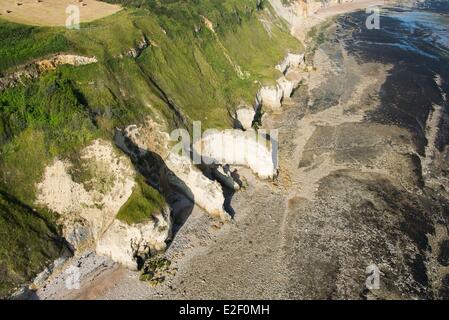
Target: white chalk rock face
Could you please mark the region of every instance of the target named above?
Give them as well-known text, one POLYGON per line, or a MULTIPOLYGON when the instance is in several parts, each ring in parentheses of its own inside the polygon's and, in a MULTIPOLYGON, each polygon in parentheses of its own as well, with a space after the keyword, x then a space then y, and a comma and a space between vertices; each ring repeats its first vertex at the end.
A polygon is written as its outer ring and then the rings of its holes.
POLYGON ((302 28, 304 22, 307 17, 312 15, 322 8, 328 7, 330 5, 338 4, 347 2, 351 2, 354 0, 341 0, 319 1, 302 1, 298 0, 294 1, 274 0, 269 0, 270 3, 277 15, 281 17, 290 25, 292 34, 294 34, 296 29, 302 28))
POLYGON ((81 160, 83 164, 83 169, 95 174, 87 182, 89 189, 82 183, 75 182, 70 174, 71 163, 56 159, 52 165, 46 168, 43 181, 37 185, 37 203, 45 206, 61 215, 60 220, 63 225, 64 236, 69 240, 73 241, 72 245, 76 248, 84 242, 91 240, 97 240, 110 225, 118 212, 130 196, 135 185, 134 178, 135 173, 129 160, 125 157, 116 154, 111 143, 101 140, 96 140, 82 151, 81 160))
POLYGON ((249 167, 253 172, 263 179, 273 178, 277 170, 277 159, 276 161, 277 150, 273 150, 271 142, 254 130, 243 131, 239 130, 223 130, 225 131, 206 134, 200 142, 195 147, 196 151, 201 154, 205 163, 213 162, 217 164, 225 164, 249 167))
POLYGON ((278 85, 280 86, 283 92, 283 96, 284 98, 288 98, 291 97, 292 93, 295 88, 295 83, 292 81, 288 80, 284 77, 281 77, 281 78, 277 80, 278 85))
POLYGON ((288 53, 287 55, 281 63, 276 66, 276 68, 280 71, 285 74, 288 70, 290 68, 294 67, 298 67, 304 60, 304 54, 296 54, 288 53))
MULTIPOLYGON (((290 2, 290 5, 286 5, 283 0, 269 0, 270 3, 277 15, 285 19, 290 26, 292 31, 299 27, 304 19, 306 15, 301 12, 304 10, 300 10, 299 5, 298 7, 299 2, 290 2)), ((309 2, 315 3, 315 1, 306 1, 309 2)), ((303 4, 303 2, 300 3, 303 4)))
POLYGON ((260 89, 258 93, 259 100, 261 101, 263 107, 266 107, 273 110, 278 110, 281 108, 281 104, 283 96, 283 91, 281 86, 277 85, 272 87, 265 86, 260 89))
POLYGON ((252 108, 241 108, 236 111, 236 119, 244 130, 247 130, 251 128, 256 113, 254 109, 252 108))
MULTIPOLYGON (((168 142, 169 140, 169 135, 161 130, 160 126, 151 120, 149 120, 144 127, 129 126, 125 131, 125 135, 143 151, 148 150, 158 153, 161 157, 165 159, 165 164, 171 172, 165 172, 169 185, 188 198, 189 200, 205 210, 208 214, 219 219, 226 220, 230 218, 223 208, 224 202, 223 192, 220 184, 207 178, 189 159, 169 152, 168 142)), ((121 149, 127 150, 125 143, 121 142, 121 149)))
POLYGON ((95 63, 97 62, 97 57, 91 57, 66 54, 58 54, 45 59, 40 60, 18 67, 14 72, 4 75, 0 75, 0 91, 17 86, 22 83, 25 79, 34 79, 39 77, 43 72, 56 69, 60 65, 69 65, 78 66, 95 63))
POLYGON ((230 218, 229 214, 224 211, 224 197, 222 188, 219 183, 208 178, 195 166, 189 158, 172 153, 170 153, 165 163, 172 172, 168 177, 170 184, 176 188, 180 192, 186 196, 213 217, 223 220, 229 220, 230 218))
POLYGON ((137 257, 145 258, 158 252, 165 250, 166 246, 165 240, 170 236, 170 216, 169 209, 167 208, 163 213, 158 213, 153 215, 153 219, 145 223, 129 225, 116 219, 113 222, 97 243, 96 250, 97 254, 108 256, 114 261, 122 264, 132 270, 138 270, 137 257))
POLYGON ((49 60, 56 66, 66 64, 76 66, 78 66, 90 64, 98 62, 97 58, 93 56, 94 57, 83 56, 68 54, 60 54, 62 55, 57 55, 53 58, 49 60))
POLYGON ((304 54, 304 53, 299 54, 295 54, 289 53, 286 58, 290 67, 295 67, 300 65, 303 63, 305 55, 304 54))

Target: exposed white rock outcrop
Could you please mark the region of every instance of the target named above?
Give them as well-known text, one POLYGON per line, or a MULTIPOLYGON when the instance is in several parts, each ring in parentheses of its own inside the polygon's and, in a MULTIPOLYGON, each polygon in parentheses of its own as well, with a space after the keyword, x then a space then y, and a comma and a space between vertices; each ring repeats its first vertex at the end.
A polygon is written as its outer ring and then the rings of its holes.
POLYGON ((59 65, 69 65, 78 66, 90 64, 98 62, 98 61, 96 57, 92 57, 82 56, 70 54, 60 54, 47 59, 45 59, 37 62, 37 64, 41 66, 45 66, 46 67, 42 67, 45 69, 49 67, 51 68, 55 68, 59 65))
POLYGON ((208 178, 195 166, 189 158, 172 153, 168 157, 165 162, 168 168, 171 172, 168 177, 169 183, 212 216, 224 220, 229 220, 230 218, 229 214, 224 211, 224 197, 222 188, 219 183, 208 178))
MULTIPOLYGON (((142 125, 139 126, 135 125, 131 125, 125 128, 123 132, 123 136, 129 139, 144 152, 148 150, 156 153, 163 158, 167 158, 169 151, 169 141, 170 137, 168 133, 165 132, 165 128, 161 126, 161 124, 147 117, 142 125)), ((122 148, 126 149, 122 142, 122 148)))
POLYGON ((251 128, 256 114, 254 108, 246 107, 242 108, 240 108, 236 110, 235 117, 236 122, 237 120, 237 126, 243 128, 241 129, 247 130, 251 128))
POLYGON ((165 249, 165 240, 170 237, 171 225, 169 207, 161 212, 152 212, 152 219, 145 223, 129 225, 116 219, 116 215, 120 209, 130 197, 135 186, 134 176, 136 174, 128 158, 117 154, 111 143, 101 140, 96 140, 81 152, 82 170, 91 175, 87 181, 79 182, 74 181, 70 173, 72 166, 69 162, 56 159, 53 164, 46 168, 43 181, 37 186, 38 190, 37 202, 61 214, 60 221, 62 223, 64 236, 75 249, 79 249, 87 244, 94 243, 98 254, 107 256, 133 270, 137 269, 137 257, 144 259, 151 254, 165 249))
POLYGON ((369 0, 324 0, 320 1, 314 0, 292 0, 288 1, 280 0, 269 0, 269 1, 277 16, 283 18, 289 26, 292 35, 303 41, 307 38, 306 30, 310 30, 311 27, 323 21, 327 17, 332 16, 332 13, 321 15, 318 10, 334 6, 338 6, 347 2, 359 2, 359 5, 353 6, 364 10, 367 6, 371 5, 369 0))
POLYGON ((289 98, 292 94, 293 90, 295 89, 297 84, 295 84, 295 82, 288 80, 284 77, 282 77, 276 81, 281 88, 283 93, 283 98, 289 98))
MULTIPOLYGON (((285 5, 282 0, 269 0, 270 4, 274 9, 277 15, 285 19, 291 27, 292 30, 300 26, 300 25, 303 20, 307 15, 307 4, 302 4, 303 1, 295 1, 289 5, 285 5)), ((316 1, 309 1, 314 3, 316 1)))
POLYGON ((141 55, 143 51, 151 45, 151 43, 144 35, 141 40, 138 42, 136 47, 131 48, 126 51, 126 56, 133 58, 137 58, 141 55))
POLYGON ((278 110, 281 108, 281 104, 283 97, 283 90, 281 86, 280 85, 277 85, 273 86, 264 86, 260 88, 258 94, 257 92, 257 96, 256 101, 259 101, 263 107, 266 107, 272 110, 278 110))
POLYGON ((24 80, 38 78, 42 73, 50 70, 54 70, 58 65, 69 65, 78 66, 96 63, 98 58, 94 57, 89 57, 70 54, 57 54, 45 59, 35 61, 17 68, 13 71, 4 75, 0 75, 0 91, 20 85, 24 80))
POLYGON ((237 173, 236 169, 231 168, 229 165, 219 165, 213 167, 212 172, 215 178, 223 185, 232 190, 238 191, 241 188, 241 184, 239 184, 238 177, 235 176, 237 173))
POLYGON ((289 68, 293 67, 297 67, 303 63, 304 61, 304 54, 296 54, 288 53, 287 55, 281 63, 276 66, 276 68, 280 71, 285 74, 288 70, 289 68))
POLYGON ((272 110, 279 110, 282 105, 282 99, 290 97, 299 84, 301 76, 298 73, 299 67, 304 61, 304 54, 296 54, 288 53, 283 62, 276 66, 276 68, 285 74, 277 80, 277 84, 273 86, 264 86, 260 88, 256 96, 256 108, 262 106, 272 110))
POLYGON ((269 0, 270 3, 277 15, 281 17, 290 25, 292 34, 296 34, 294 32, 302 28, 306 18, 316 13, 319 9, 347 2, 351 2, 355 0, 336 0, 318 1, 296 0, 291 1, 288 3, 286 3, 282 0, 269 0))
POLYGON ((138 264, 137 258, 140 257, 143 261, 151 255, 165 250, 166 246, 165 240, 170 236, 171 227, 170 218, 170 212, 167 207, 162 213, 157 213, 153 214, 152 220, 145 223, 129 225, 116 219, 113 222, 97 243, 96 248, 96 252, 101 255, 109 256, 114 261, 122 264, 132 270, 138 270, 138 264))
POLYGON ((277 150, 273 150, 271 141, 266 139, 266 137, 254 130, 243 131, 239 130, 225 130, 220 132, 215 132, 205 135, 202 140, 195 145, 196 152, 201 154, 205 163, 213 163, 225 165, 225 164, 250 167, 249 168, 262 179, 272 178, 277 174, 277 150))
POLYGON ((60 214, 65 238, 69 241, 73 241, 72 245, 76 248, 90 240, 97 240, 109 227, 119 210, 131 195, 134 185, 134 172, 130 163, 126 157, 117 155, 110 143, 102 140, 96 140, 82 151, 81 159, 85 170, 93 174, 91 178, 83 183, 74 181, 69 173, 72 166, 69 162, 56 159, 45 171, 43 181, 38 186, 37 202, 60 214))
MULTIPOLYGON (((170 152, 168 144, 169 139, 169 135, 161 130, 162 129, 158 124, 151 120, 147 120, 143 126, 130 126, 125 129, 123 134, 135 144, 142 151, 149 151, 157 153, 164 161, 164 163, 168 170, 162 170, 160 174, 165 176, 161 176, 159 180, 167 180, 169 187, 174 189, 202 208, 210 215, 225 221, 230 218, 223 208, 224 204, 224 197, 222 188, 219 183, 208 178, 202 172, 188 157, 175 154, 170 152)), ((126 149, 125 144, 121 147, 126 149)), ((126 152, 133 152, 129 150, 126 152)))

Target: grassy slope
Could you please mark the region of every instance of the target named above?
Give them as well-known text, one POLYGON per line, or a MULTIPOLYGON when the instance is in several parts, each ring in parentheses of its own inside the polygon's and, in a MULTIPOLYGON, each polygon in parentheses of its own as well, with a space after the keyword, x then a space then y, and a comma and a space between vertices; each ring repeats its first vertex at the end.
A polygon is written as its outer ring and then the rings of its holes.
POLYGON ((117 214, 117 219, 129 224, 133 224, 142 223, 150 219, 153 213, 161 210, 165 204, 165 200, 158 191, 153 188, 146 183, 141 176, 138 176, 136 185, 131 196, 130 197, 117 214))
POLYGON ((69 46, 67 39, 57 30, 49 28, 37 28, 29 26, 24 26, 0 20, 0 73, 10 68, 36 58, 41 57, 49 53, 68 50, 69 46))
MULTIPOLYGON (((0 191, 9 194, 25 206, 34 206, 36 182, 40 180, 45 167, 55 156, 68 157, 97 137, 111 139, 114 128, 136 123, 149 114, 170 129, 175 126, 174 113, 164 100, 168 97, 183 114, 189 123, 193 120, 203 120, 203 127, 223 128, 231 125, 228 112, 241 102, 252 103, 260 82, 272 81, 278 75, 273 66, 281 60, 289 47, 294 51, 300 50, 299 44, 290 37, 281 21, 271 19, 269 11, 256 11, 256 0, 153 1, 145 0, 142 8, 128 8, 107 18, 83 25, 80 30, 29 27, 0 21, 0 73, 31 60, 53 53, 62 51, 97 57, 100 63, 79 67, 64 66, 20 87, 0 92, 0 191), (139 58, 117 58, 141 40, 144 35, 154 44, 145 50, 139 58), (214 23, 215 34, 205 27, 201 16, 205 16, 214 23), (271 20, 271 37, 265 30, 259 19, 271 20), (240 79, 229 59, 248 75, 240 79)), ((148 217, 148 213, 143 215, 138 211, 161 207, 160 198, 142 181, 120 213, 121 219, 132 224, 148 217)), ((6 238, 6 247, 16 250, 34 237, 25 227, 21 241, 14 237, 6 238)), ((14 283, 30 279, 34 274, 27 269, 14 283)), ((11 221, 7 220, 0 227, 0 232, 5 233, 11 221)), ((25 266, 19 260, 14 268, 25 270, 25 266)), ((34 223, 32 215, 28 215, 30 224, 34 223)), ((46 252, 48 248, 42 244, 41 251, 46 252)), ((0 261, 5 253, 1 252, 0 261)))
POLYGON ((63 240, 58 236, 58 232, 55 228, 48 215, 41 214, 33 210, 10 195, 0 191, 0 237, 1 241, 0 252, 0 298, 8 295, 13 287, 19 283, 26 282, 37 273, 42 271, 46 265, 61 255, 64 245, 63 240))

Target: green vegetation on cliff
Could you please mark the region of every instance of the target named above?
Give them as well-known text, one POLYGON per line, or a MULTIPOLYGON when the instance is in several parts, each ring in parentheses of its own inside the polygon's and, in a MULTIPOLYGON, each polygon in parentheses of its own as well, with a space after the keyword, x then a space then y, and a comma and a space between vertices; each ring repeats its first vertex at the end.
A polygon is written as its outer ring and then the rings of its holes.
POLYGON ((162 211, 166 204, 165 200, 158 191, 146 183, 140 174, 136 180, 136 186, 135 186, 132 194, 126 203, 121 208, 117 215, 117 219, 118 219, 128 224, 135 224, 142 223, 151 219, 151 214, 162 211))
POLYGON ((88 110, 79 100, 78 94, 71 80, 65 78, 58 73, 50 73, 42 76, 38 81, 0 93, 0 140, 2 144, 0 148, 0 188, 9 191, 28 205, 32 205, 34 200, 34 184, 40 180, 45 166, 52 159, 57 156, 64 155, 83 146, 96 135, 97 130, 88 110))
MULTIPOLYGON (((190 127, 192 121, 201 120, 203 128, 226 128, 233 124, 228 114, 238 105, 244 103, 252 105, 259 85, 272 82, 281 74, 273 68, 290 51, 296 52, 301 50, 300 44, 291 37, 284 22, 277 17, 265 1, 251 0, 153 0, 135 1, 118 1, 127 7, 123 10, 106 18, 82 25, 80 30, 23 26, 0 20, 0 76, 14 71, 17 66, 59 52, 98 57, 98 63, 78 67, 62 66, 41 75, 38 79, 25 81, 23 85, 0 92, 0 189, 18 201, 23 207, 44 210, 35 204, 36 183, 40 181, 45 168, 55 157, 68 158, 96 138, 112 139, 115 128, 139 123, 149 115, 168 130, 180 126, 190 127)), ((29 259, 39 260, 30 269, 19 262, 15 267, 22 276, 1 280, 2 291, 30 280, 49 258, 57 256, 55 248, 36 239, 36 234, 56 234, 56 229, 20 228, 20 238, 13 235, 15 220, 4 220, 0 225, 4 250, 0 252, 0 261, 8 261, 8 252, 19 252, 29 259), (32 251, 26 244, 33 242, 32 251)), ((152 211, 162 208, 163 200, 158 192, 141 181, 117 217, 128 223, 141 222, 148 218, 152 211)), ((5 215, 12 210, 17 217, 26 216, 30 225, 41 224, 43 220, 25 209, 19 210, 15 204, 3 200, 0 214, 5 215)), ((47 220, 49 228, 54 220, 47 220)))
POLYGON ((58 232, 49 216, 36 211, 21 202, 14 197, 0 190, 0 237, 1 241, 0 252, 0 298, 5 297, 11 293, 11 289, 21 283, 28 281, 52 262, 61 255, 65 247, 64 241, 59 237, 58 232))

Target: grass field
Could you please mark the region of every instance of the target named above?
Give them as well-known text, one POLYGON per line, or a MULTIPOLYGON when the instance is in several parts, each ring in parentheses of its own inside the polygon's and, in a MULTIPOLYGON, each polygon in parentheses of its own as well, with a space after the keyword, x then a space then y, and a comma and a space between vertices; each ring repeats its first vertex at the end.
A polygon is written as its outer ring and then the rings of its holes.
POLYGON ((80 14, 80 22, 88 22, 108 16, 121 10, 120 6, 106 3, 94 0, 82 0, 82 2, 75 0, 0 0, 0 18, 10 21, 20 23, 39 26, 64 26, 69 15, 66 11, 67 7, 71 5, 75 5, 79 8, 80 14))

